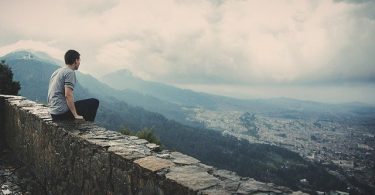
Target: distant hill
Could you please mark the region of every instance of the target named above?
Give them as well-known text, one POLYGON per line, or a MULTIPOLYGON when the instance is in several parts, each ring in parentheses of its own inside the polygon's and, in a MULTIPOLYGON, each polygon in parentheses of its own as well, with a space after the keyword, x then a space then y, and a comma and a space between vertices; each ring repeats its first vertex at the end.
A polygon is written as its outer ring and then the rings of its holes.
MULTIPOLYGON (((97 118, 97 122, 107 128, 117 130, 125 127, 136 131, 146 128, 151 128, 165 146, 170 149, 174 149, 198 158, 203 162, 221 168, 232 170, 243 176, 252 177, 262 181, 273 182, 279 185, 289 186, 294 189, 313 190, 345 189, 346 185, 320 167, 304 160, 298 154, 279 147, 261 144, 251 144, 247 141, 228 136, 224 136, 219 132, 206 129, 188 126, 166 118, 162 115, 131 104, 125 100, 143 99, 144 104, 153 104, 158 101, 169 105, 177 105, 176 102, 171 103, 149 95, 144 95, 134 90, 115 90, 100 82, 90 75, 78 73, 78 83, 75 95, 77 99, 92 97, 99 97, 101 103, 97 118), (311 182, 311 186, 301 188, 299 178, 306 178, 311 182), (284 166, 290 167, 287 169, 280 169, 284 166)), ((11 53, 2 57, 12 69, 14 74, 14 79, 20 81, 22 88, 20 94, 30 99, 45 102, 49 78, 53 71, 60 67, 51 60, 40 59, 37 54, 25 51, 11 53), (30 59, 30 55, 36 56, 30 59)), ((203 94, 209 98, 222 98, 203 94)), ((156 106, 165 106, 161 104, 156 106)))
MULTIPOLYGON (((287 98, 255 99, 249 100, 239 99, 196 92, 191 90, 181 89, 173 86, 155 82, 145 81, 133 75, 130 71, 124 69, 106 75, 101 78, 102 81, 112 87, 121 90, 130 90, 151 96, 163 101, 174 103, 174 108, 182 117, 186 111, 180 108, 187 107, 199 107, 210 110, 229 110, 247 112, 273 117, 295 119, 333 120, 334 121, 356 123, 369 123, 375 120, 375 107, 360 103, 332 104, 328 104, 310 101, 305 101, 287 98)), ((184 119, 176 118, 171 118, 185 123, 184 119)))
POLYGON ((101 79, 103 82, 116 89, 122 90, 126 89, 130 89, 141 92, 141 93, 154 96, 155 97, 162 100, 184 106, 199 106, 204 107, 210 109, 216 109, 219 107, 217 103, 221 98, 225 99, 225 97, 222 97, 203 93, 195 92, 191 90, 177 88, 172 86, 156 82, 146 81, 134 76, 129 70, 123 69, 124 70, 117 71, 104 76, 101 79))

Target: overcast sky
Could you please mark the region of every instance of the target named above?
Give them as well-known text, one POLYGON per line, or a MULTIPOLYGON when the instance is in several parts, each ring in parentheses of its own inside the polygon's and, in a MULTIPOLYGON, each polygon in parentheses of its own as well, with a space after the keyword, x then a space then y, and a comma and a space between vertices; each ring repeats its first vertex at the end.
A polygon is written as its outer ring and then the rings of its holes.
POLYGON ((325 0, 272 0, 136 0, 58 0, 50 1, 32 0, 1 0, 0 5, 0 55, 21 47, 45 52, 62 61, 65 50, 73 48, 82 54, 82 64, 80 71, 91 74, 99 78, 105 74, 122 69, 127 69, 143 79, 172 84, 178 86, 225 95, 246 98, 277 97, 281 96, 332 102, 358 101, 375 103, 375 1, 325 0))

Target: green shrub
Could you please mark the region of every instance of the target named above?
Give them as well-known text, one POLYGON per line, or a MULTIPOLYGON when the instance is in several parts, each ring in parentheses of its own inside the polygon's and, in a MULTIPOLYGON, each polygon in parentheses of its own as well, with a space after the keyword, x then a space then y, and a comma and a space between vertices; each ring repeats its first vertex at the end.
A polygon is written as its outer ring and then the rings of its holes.
POLYGON ((151 143, 154 143, 158 145, 161 145, 160 139, 156 136, 154 134, 151 128, 145 128, 137 132, 135 132, 127 128, 122 128, 124 129, 119 130, 120 133, 126 135, 132 136, 136 136, 141 139, 144 139, 151 143))
POLYGON ((154 143, 160 145, 161 145, 161 143, 159 139, 160 138, 158 138, 154 135, 152 130, 147 128, 142 129, 141 131, 137 132, 136 136, 137 136, 142 139, 144 139, 150 142, 150 143, 154 143))

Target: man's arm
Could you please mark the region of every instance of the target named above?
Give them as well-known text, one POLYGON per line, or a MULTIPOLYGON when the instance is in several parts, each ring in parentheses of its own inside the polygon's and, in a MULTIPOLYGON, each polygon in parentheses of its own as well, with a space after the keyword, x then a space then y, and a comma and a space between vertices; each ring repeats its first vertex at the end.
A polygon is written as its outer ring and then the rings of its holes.
POLYGON ((77 114, 74 102, 73 91, 70 87, 65 87, 65 96, 67 103, 68 106, 73 115, 74 115, 75 119, 83 119, 83 117, 77 114))

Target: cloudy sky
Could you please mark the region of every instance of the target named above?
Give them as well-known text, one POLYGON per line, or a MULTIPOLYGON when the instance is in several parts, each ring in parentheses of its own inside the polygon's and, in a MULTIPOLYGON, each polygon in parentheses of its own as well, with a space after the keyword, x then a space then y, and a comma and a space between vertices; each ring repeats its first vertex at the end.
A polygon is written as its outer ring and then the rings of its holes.
POLYGON ((330 102, 340 102, 357 101, 375 104, 375 1, 357 0, 313 0, 309 1, 293 0, 139 0, 58 0, 52 1, 32 0, 1 0, 0 5, 0 56, 12 50, 24 48, 43 51, 62 61, 65 50, 73 48, 82 54, 82 65, 79 70, 99 78, 108 73, 122 69, 128 69, 135 75, 144 79, 166 83, 186 88, 218 94, 243 98, 288 97, 330 102))

